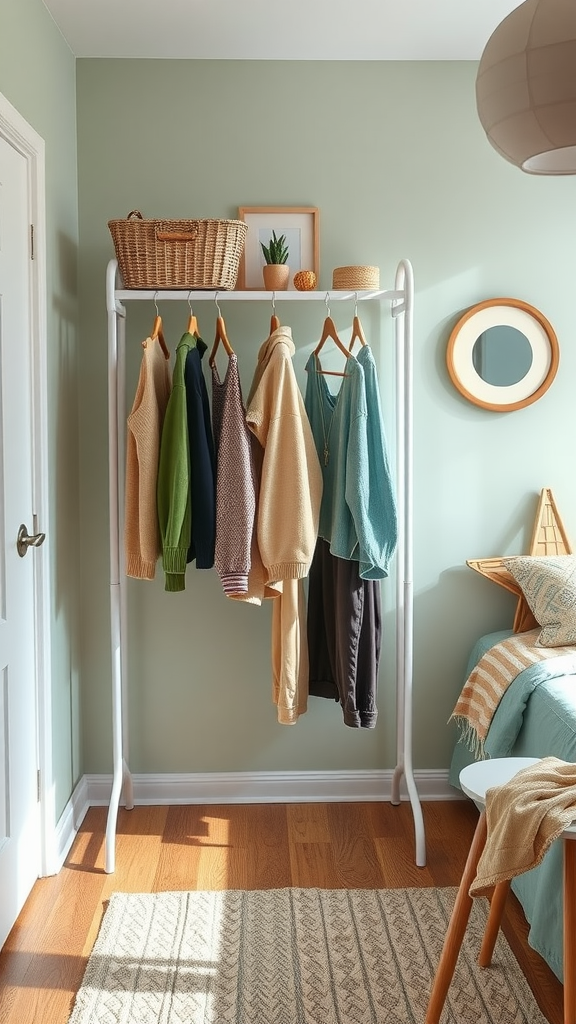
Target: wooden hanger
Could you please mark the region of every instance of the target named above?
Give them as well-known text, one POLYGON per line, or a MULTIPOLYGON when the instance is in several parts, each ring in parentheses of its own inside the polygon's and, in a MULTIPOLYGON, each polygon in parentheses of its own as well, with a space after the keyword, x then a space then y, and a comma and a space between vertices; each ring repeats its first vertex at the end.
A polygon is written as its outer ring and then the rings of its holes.
MULTIPOLYGON (((329 313, 325 319, 320 340, 313 353, 317 359, 324 344, 328 338, 332 339, 340 351, 345 355, 347 360, 350 356, 350 351, 344 345, 339 337, 333 320, 330 315, 327 295, 326 304, 329 313)), ((345 372, 337 371, 324 370, 320 367, 318 371, 323 374, 329 374, 343 377, 347 375, 345 372)))
POLYGON ((271 334, 280 327, 280 321, 275 311, 275 292, 273 292, 272 303, 272 312, 270 324, 270 334, 271 334))
POLYGON ((352 329, 349 347, 349 352, 352 352, 356 340, 360 341, 361 346, 366 346, 367 344, 361 324, 358 316, 354 314, 352 329))
POLYGON ((218 314, 216 322, 216 331, 214 344, 209 357, 209 364, 211 368, 214 365, 216 353, 221 342, 229 358, 233 355, 234 351, 228 339, 226 329, 225 321, 221 314, 219 306, 215 298, 216 305, 218 310, 218 314))
MULTIPOLYGON (((150 340, 158 340, 158 341, 166 359, 170 359, 170 353, 165 340, 163 332, 162 319, 157 312, 152 330, 150 334, 150 340)), ((142 345, 146 345, 144 341, 142 345)))
POLYGON ((353 322, 351 336, 349 346, 349 351, 352 352, 356 340, 360 341, 361 346, 366 346, 367 344, 358 314, 358 297, 356 292, 355 295, 355 302, 353 322))
POLYGON ((188 298, 188 303, 190 311, 189 321, 188 319, 187 333, 188 333, 194 336, 198 336, 200 335, 197 317, 194 315, 191 304, 191 293, 189 293, 188 298))

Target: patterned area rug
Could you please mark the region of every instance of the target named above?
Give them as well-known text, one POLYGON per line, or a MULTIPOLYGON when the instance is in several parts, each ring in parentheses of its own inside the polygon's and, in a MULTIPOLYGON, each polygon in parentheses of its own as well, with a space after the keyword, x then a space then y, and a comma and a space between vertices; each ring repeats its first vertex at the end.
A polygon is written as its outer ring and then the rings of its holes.
MULTIPOLYGON (((264 891, 170 892, 155 894, 113 894, 70 1018, 70 1024, 423 1024, 431 982, 439 957, 456 889, 450 888, 367 890, 331 890, 289 888, 264 891)), ((479 969, 477 959, 486 918, 486 900, 476 900, 441 1024, 547 1024, 503 935, 499 936, 491 968, 479 969)))

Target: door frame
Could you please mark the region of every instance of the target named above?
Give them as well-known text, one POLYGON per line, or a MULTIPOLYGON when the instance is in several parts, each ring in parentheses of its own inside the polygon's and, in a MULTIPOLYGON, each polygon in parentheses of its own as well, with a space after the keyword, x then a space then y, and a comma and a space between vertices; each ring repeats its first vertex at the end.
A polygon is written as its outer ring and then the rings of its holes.
POLYGON ((33 450, 32 459, 33 534, 40 530, 46 534, 46 542, 34 551, 34 609, 37 728, 37 754, 39 773, 40 833, 39 863, 41 875, 54 874, 58 869, 56 843, 55 799, 52 756, 51 601, 50 569, 51 559, 48 471, 49 462, 48 429, 47 304, 46 275, 45 143, 42 138, 0 92, 0 135, 25 158, 27 166, 29 212, 30 223, 33 227, 33 252, 29 261, 30 271, 29 309, 31 330, 30 335, 31 396, 32 416, 31 433, 33 450))

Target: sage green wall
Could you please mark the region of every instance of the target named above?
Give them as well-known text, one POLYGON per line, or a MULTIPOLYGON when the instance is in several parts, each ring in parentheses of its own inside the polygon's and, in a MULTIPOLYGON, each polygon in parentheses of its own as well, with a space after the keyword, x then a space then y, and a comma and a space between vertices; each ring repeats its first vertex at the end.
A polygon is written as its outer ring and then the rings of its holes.
POLYGON ((75 60, 41 0, 0 0, 0 91, 45 140, 46 184, 46 220, 48 369, 51 567, 53 611, 52 637, 54 785, 57 817, 61 812, 82 773, 80 738, 79 685, 78 548, 79 544, 78 475, 78 414, 77 255, 78 243, 75 60))
MULTIPOLYGON (((80 401, 84 735, 87 773, 111 770, 108 571, 105 266, 113 252, 106 221, 138 208, 148 217, 233 217, 239 205, 316 205, 321 210, 321 290, 330 287, 332 267, 352 263, 378 264, 383 286, 392 286, 398 258, 409 257, 415 271, 415 765, 420 769, 446 768, 455 733, 446 722, 461 686, 469 648, 480 634, 512 623, 512 599, 465 567, 466 558, 526 550, 540 488, 552 486, 568 527, 576 534, 576 477, 573 466, 576 407, 572 394, 576 372, 573 217, 576 182, 570 178, 531 179, 500 159, 485 140, 475 113, 473 63, 297 63, 79 60, 77 70, 80 245, 81 362, 80 401), (481 299, 511 295, 540 307, 558 331, 561 364, 554 386, 540 402, 520 412, 498 415, 469 405, 451 386, 443 360, 448 336, 461 311, 481 299)), ((384 583, 385 631, 377 730, 346 730, 337 704, 312 698, 308 712, 292 729, 277 724, 270 698, 269 608, 241 607, 223 598, 215 574, 191 569, 184 595, 165 595, 161 575, 152 583, 129 581, 131 766, 135 772, 389 768, 395 765, 393 583, 384 583)), ((269 308, 230 302, 221 302, 246 392, 269 321, 269 308)), ((394 443, 392 326, 388 313, 361 307, 363 322, 378 355, 390 447, 394 443)), ((297 347, 296 371, 303 385, 303 364, 321 329, 324 307, 308 304, 279 307, 280 317, 292 326, 297 347)), ((128 321, 128 401, 133 397, 143 338, 151 324, 154 308, 131 304, 128 321)), ((161 308, 172 349, 186 324, 186 301, 161 308)), ((212 304, 196 309, 203 332, 211 343, 215 312, 212 304)), ((332 307, 338 327, 348 332, 353 309, 332 307)))

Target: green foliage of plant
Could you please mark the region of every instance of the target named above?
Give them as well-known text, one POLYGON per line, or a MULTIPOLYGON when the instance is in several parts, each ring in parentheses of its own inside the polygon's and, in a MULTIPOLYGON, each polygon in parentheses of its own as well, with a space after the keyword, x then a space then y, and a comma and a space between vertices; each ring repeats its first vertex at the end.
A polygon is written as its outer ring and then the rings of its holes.
POLYGON ((287 244, 285 235, 283 234, 277 238, 275 231, 272 231, 272 236, 267 247, 262 242, 260 243, 266 264, 286 264, 289 253, 289 249, 287 244))

